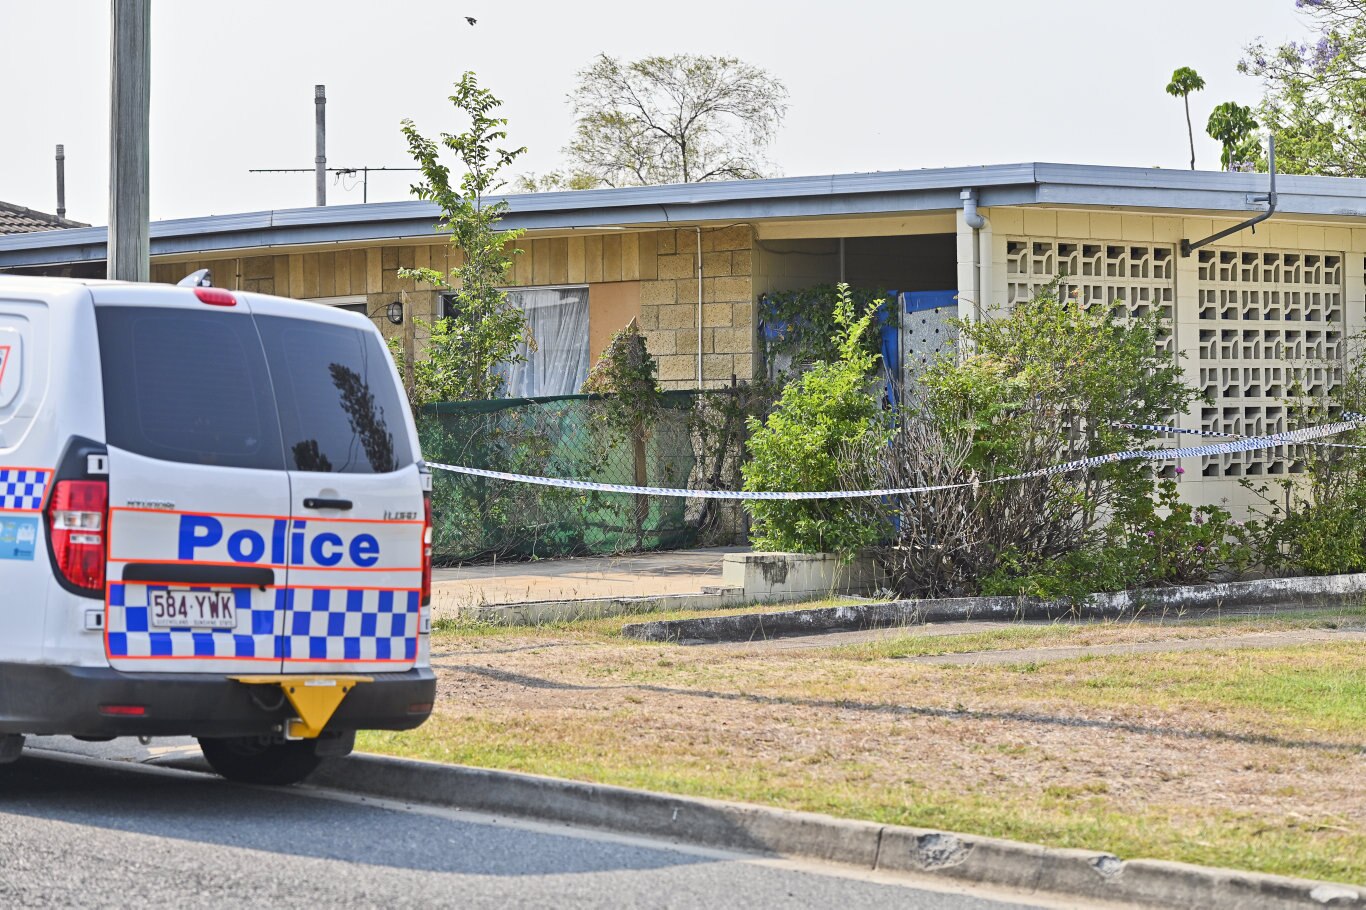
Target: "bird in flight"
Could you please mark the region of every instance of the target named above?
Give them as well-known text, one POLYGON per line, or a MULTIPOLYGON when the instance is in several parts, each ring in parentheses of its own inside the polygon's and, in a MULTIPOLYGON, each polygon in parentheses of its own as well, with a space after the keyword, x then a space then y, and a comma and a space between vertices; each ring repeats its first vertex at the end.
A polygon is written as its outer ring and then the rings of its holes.
POLYGON ((476 25, 477 19, 473 17, 467 16, 465 18, 469 25, 472 26, 476 25))

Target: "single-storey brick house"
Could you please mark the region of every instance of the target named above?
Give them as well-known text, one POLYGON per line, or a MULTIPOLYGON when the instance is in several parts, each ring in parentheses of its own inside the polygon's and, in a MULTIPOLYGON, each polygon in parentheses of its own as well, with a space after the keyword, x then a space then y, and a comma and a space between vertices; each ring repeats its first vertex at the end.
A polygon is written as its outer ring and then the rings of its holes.
MULTIPOLYGON (((713 386, 760 372, 760 297, 773 291, 836 281, 908 292, 948 292, 959 316, 976 317, 1018 303, 1063 271, 1068 292, 1134 314, 1156 312, 1172 326, 1167 343, 1209 399, 1181 421, 1188 428, 1243 434, 1271 433, 1286 426, 1284 398, 1294 384, 1323 391, 1333 380, 1328 364, 1366 324, 1366 180, 1281 176, 1272 218, 1201 247, 1199 241, 1266 210, 1267 175, 1029 163, 1023 164, 551 193, 511 196, 507 224, 528 230, 509 285, 539 325, 543 357, 565 366, 523 385, 522 392, 570 393, 615 330, 639 317, 667 388, 713 386)), ((441 295, 398 278, 400 266, 450 266, 454 253, 434 228, 437 212, 424 202, 404 202, 285 210, 166 221, 151 225, 153 279, 168 282, 207 266, 220 286, 276 293, 364 311, 394 333, 384 314, 394 301, 427 319, 441 312, 441 295)), ((79 228, 0 237, 0 272, 103 275, 105 228, 79 228)), ((1239 479, 1283 476, 1299 469, 1285 451, 1192 458, 1186 467, 1192 501, 1244 500, 1239 479)), ((938 323, 907 296, 902 345, 906 369, 939 339, 926 337, 938 323)))

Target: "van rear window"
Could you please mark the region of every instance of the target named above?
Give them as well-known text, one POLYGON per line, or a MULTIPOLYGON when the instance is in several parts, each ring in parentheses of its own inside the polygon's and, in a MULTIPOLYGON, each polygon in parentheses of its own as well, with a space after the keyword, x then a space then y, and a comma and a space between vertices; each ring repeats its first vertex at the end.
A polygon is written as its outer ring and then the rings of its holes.
POLYGON ((251 316, 163 308, 97 307, 96 314, 100 343, 105 403, 107 441, 110 445, 160 460, 209 465, 279 470, 284 468, 283 452, 267 366, 251 316))
POLYGON ((277 398, 287 466, 292 470, 346 473, 387 473, 413 463, 402 403, 387 352, 373 332, 325 323, 271 316, 256 316, 277 398))
POLYGON ((387 352, 373 332, 302 319, 168 308, 105 306, 96 308, 104 382, 107 441, 110 445, 156 459, 185 463, 259 469, 346 473, 388 473, 414 463, 400 394, 387 352))

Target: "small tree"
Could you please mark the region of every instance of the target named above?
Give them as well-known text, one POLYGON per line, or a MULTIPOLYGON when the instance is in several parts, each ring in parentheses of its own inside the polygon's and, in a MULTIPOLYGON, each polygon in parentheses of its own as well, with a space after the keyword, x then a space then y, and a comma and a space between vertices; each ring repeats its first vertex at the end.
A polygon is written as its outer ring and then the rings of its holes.
POLYGON ((1261 151, 1255 133, 1259 126, 1249 107, 1231 101, 1220 104, 1212 111, 1207 123, 1207 134, 1222 144, 1221 165, 1225 171, 1248 168, 1255 165, 1261 157, 1261 151))
MULTIPOLYGON (((647 486, 648 436, 659 415, 660 393, 656 379, 657 364, 649 352, 646 339, 640 330, 637 320, 633 319, 626 327, 616 333, 581 388, 582 393, 604 395, 604 417, 611 436, 626 437, 632 443, 634 484, 647 486)), ((649 514, 649 496, 638 494, 635 498, 634 523, 638 547, 644 547, 644 526, 649 514)))
POLYGON ((1276 136, 1278 167, 1288 173, 1336 176, 1366 176, 1366 6, 1359 0, 1297 0, 1296 7, 1309 18, 1315 34, 1306 41, 1291 41, 1272 47, 1259 41, 1249 46, 1238 70, 1262 78, 1265 93, 1256 113, 1262 124, 1276 136))
POLYGON ((778 79, 762 69, 733 58, 685 54, 626 62, 603 54, 578 75, 578 84, 569 98, 577 118, 575 138, 565 150, 572 162, 570 181, 582 182, 586 176, 605 186, 646 185, 760 177, 768 170, 764 154, 786 113, 788 92, 778 79))
MULTIPOLYGON (((859 487, 867 478, 847 470, 846 465, 869 464, 868 452, 885 444, 889 432, 878 399, 870 389, 870 378, 878 359, 864 347, 863 339, 876 316, 876 305, 857 315, 848 285, 840 285, 836 308, 838 359, 820 362, 786 387, 766 423, 749 418, 751 460, 742 467, 745 491, 830 491, 842 489, 842 483, 859 487)), ((751 538, 755 548, 799 552, 836 552, 846 559, 887 532, 891 525, 862 519, 848 500, 759 500, 746 503, 753 519, 751 538)))
POLYGON ((1167 93, 1173 96, 1182 98, 1184 104, 1190 147, 1190 169, 1195 170, 1195 153, 1192 124, 1189 103, 1189 96, 1192 92, 1204 89, 1206 82, 1194 70, 1188 67, 1181 67, 1174 71, 1171 79, 1166 88, 1167 93))
POLYGON ((524 313, 510 304, 500 286, 505 284, 522 230, 500 230, 498 225, 507 209, 507 202, 486 203, 484 198, 504 185, 501 172, 525 152, 525 148, 505 149, 507 120, 492 115, 502 104, 490 91, 479 86, 475 73, 465 72, 449 99, 457 110, 469 118, 469 129, 458 134, 441 133, 437 141, 424 137, 409 118, 401 122, 411 155, 421 168, 423 179, 410 190, 417 198, 435 203, 442 211, 437 229, 451 234, 451 244, 461 252, 461 262, 447 274, 430 268, 404 269, 400 274, 440 288, 454 288, 447 315, 423 326, 430 332, 426 358, 413 364, 414 383, 408 394, 415 407, 428 402, 498 398, 505 380, 495 369, 501 364, 517 361, 523 344, 531 343, 524 313), (440 161, 442 148, 454 154, 466 170, 457 185, 452 185, 449 167, 440 161))

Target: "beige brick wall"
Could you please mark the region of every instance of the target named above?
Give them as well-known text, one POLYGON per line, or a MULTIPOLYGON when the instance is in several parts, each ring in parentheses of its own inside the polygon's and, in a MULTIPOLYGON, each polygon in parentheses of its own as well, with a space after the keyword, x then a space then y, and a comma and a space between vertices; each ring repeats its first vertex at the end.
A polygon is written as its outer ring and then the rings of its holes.
MULTIPOLYGON (((753 279, 753 233, 746 224, 715 229, 703 228, 700 236, 702 273, 701 294, 701 348, 702 386, 713 387, 729 384, 733 375, 744 381, 754 376, 757 366, 753 279)), ((660 383, 667 388, 696 388, 699 348, 698 323, 698 234, 694 228, 653 233, 657 265, 652 278, 641 277, 641 320, 652 352, 658 358, 660 383)))
MULTIPOLYGON (((690 388, 696 385, 697 353, 697 231, 681 230, 579 234, 564 237, 524 238, 518 243, 523 252, 514 258, 511 287, 580 284, 592 285, 611 282, 640 282, 641 323, 647 333, 651 350, 659 361, 661 384, 667 388, 690 388)), ((199 268, 211 268, 216 286, 305 299, 365 294, 376 323, 386 335, 401 334, 403 328, 392 326, 380 311, 404 293, 418 318, 431 320, 436 314, 438 292, 418 289, 412 280, 398 278, 399 268, 429 267, 446 272, 459 263, 460 254, 445 244, 413 244, 231 258, 159 260, 152 267, 152 281, 173 283, 199 268)), ((729 384, 732 374, 746 380, 757 368, 752 281, 752 240, 750 227, 702 228, 702 353, 704 386, 729 384)))
POLYGON ((402 335, 403 327, 392 325, 381 312, 392 302, 406 298, 413 314, 426 321, 435 318, 439 293, 430 289, 419 290, 412 279, 400 279, 398 269, 425 267, 446 271, 458 263, 460 254, 444 244, 356 248, 292 254, 153 262, 151 281, 173 283, 199 268, 210 268, 215 286, 303 299, 364 295, 373 320, 386 336, 402 335))

